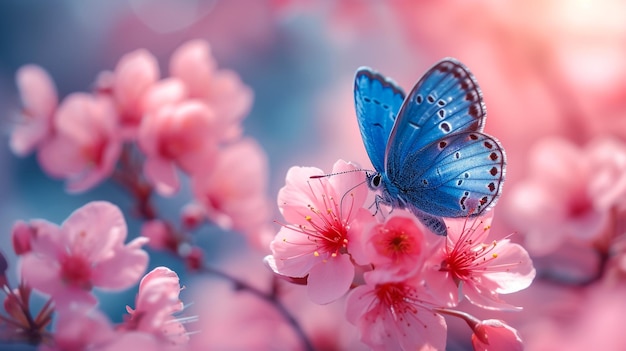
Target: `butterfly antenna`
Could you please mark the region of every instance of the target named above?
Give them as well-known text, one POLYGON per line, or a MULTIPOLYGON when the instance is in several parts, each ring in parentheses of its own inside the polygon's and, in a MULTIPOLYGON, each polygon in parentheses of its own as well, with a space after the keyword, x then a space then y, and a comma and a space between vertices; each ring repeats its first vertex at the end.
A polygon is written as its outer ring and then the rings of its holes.
MULTIPOLYGON (((364 172, 367 174, 374 172, 366 169, 355 169, 351 170, 333 173, 320 175, 313 175, 308 178, 313 179, 318 179, 325 178, 338 175, 346 174, 356 172, 364 172)), ((342 196, 339 205, 342 212, 343 210, 343 204, 344 200, 348 194, 351 194, 353 190, 367 182, 367 178, 361 182, 355 185, 346 191, 342 196)), ((349 210, 352 211, 352 209, 349 210)))
POLYGON ((329 177, 339 175, 356 172, 360 172, 371 173, 374 171, 363 169, 353 169, 355 170, 351 170, 333 173, 326 174, 320 175, 313 175, 308 178, 312 179, 316 179, 329 177))

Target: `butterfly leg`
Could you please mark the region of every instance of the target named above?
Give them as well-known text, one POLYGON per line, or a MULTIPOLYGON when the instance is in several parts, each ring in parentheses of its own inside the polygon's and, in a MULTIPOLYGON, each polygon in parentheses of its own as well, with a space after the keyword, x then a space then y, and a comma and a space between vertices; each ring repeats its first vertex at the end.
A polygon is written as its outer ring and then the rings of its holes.
MULTIPOLYGON (((388 200, 387 202, 384 197, 379 194, 377 194, 376 193, 374 202, 367 208, 370 209, 375 206, 376 210, 373 214, 374 217, 380 213, 383 219, 384 219, 386 215, 383 211, 381 211, 380 204, 387 205, 389 204, 388 200)), ((390 215, 393 211, 393 206, 388 213, 390 215)))

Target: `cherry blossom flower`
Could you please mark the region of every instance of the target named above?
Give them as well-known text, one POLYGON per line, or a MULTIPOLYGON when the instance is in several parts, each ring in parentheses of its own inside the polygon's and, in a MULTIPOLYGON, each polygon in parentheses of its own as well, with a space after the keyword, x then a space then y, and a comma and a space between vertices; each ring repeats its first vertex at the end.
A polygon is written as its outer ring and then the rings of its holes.
POLYGON ((411 214, 403 210, 395 210, 385 218, 385 223, 377 223, 370 228, 357 228, 361 235, 358 239, 364 252, 360 252, 359 247, 355 245, 351 252, 352 256, 359 265, 371 264, 378 269, 384 269, 388 271, 392 271, 399 276, 407 276, 422 268, 424 261, 431 255, 442 239, 438 236, 430 235, 427 229, 411 214))
POLYGON ((174 345, 186 344, 189 338, 183 325, 175 318, 172 315, 183 310, 183 304, 179 299, 179 294, 181 289, 178 276, 175 272, 165 267, 157 267, 143 277, 140 283, 134 310, 127 306, 129 317, 121 326, 119 330, 132 331, 140 331, 151 334, 159 340, 174 345))
POLYGON ((179 104, 165 106, 146 116, 141 123, 138 142, 146 157, 144 172, 148 180, 155 185, 156 190, 163 195, 173 195, 179 189, 179 181, 176 171, 176 165, 189 174, 212 166, 217 153, 217 141, 215 123, 215 117, 212 111, 207 105, 197 101, 186 101, 179 104))
POLYGON ((250 110, 253 98, 252 90, 243 84, 235 72, 223 69, 218 70, 215 61, 212 56, 208 42, 199 39, 189 41, 182 45, 173 53, 170 63, 170 75, 183 81, 188 90, 190 98, 200 99, 209 105, 217 117, 219 134, 222 141, 233 140, 241 135, 240 121, 245 117, 250 110))
POLYGON ((58 99, 56 89, 52 80, 46 71, 38 65, 25 65, 18 70, 16 74, 16 80, 22 101, 23 107, 21 115, 22 119, 15 127, 11 135, 10 144, 12 151, 19 156, 24 156, 30 153, 38 147, 45 140, 53 134, 53 126, 52 119, 58 103, 58 99))
POLYGON ((487 216, 476 220, 468 226, 469 220, 448 220, 449 229, 444 248, 431 258, 431 268, 426 270, 426 276, 429 287, 450 306, 454 306, 459 303, 460 294, 464 295, 469 301, 478 306, 488 309, 519 309, 504 302, 499 298, 499 294, 507 294, 519 291, 528 287, 534 278, 536 273, 529 255, 522 246, 511 242, 508 238, 486 242, 490 232, 490 226, 493 215, 493 210, 487 216))
POLYGON ((291 167, 287 173, 285 186, 279 191, 278 198, 279 209, 288 224, 283 226, 270 245, 273 254, 265 259, 276 273, 291 277, 304 277, 308 275, 308 293, 313 302, 322 304, 331 302, 346 293, 354 277, 355 271, 349 254, 352 234, 351 227, 358 220, 369 221, 376 220, 369 212, 362 208, 368 194, 368 189, 363 183, 363 172, 353 172, 359 168, 354 165, 341 160, 334 164, 332 173, 350 172, 311 180, 311 176, 319 176, 325 174, 320 169, 309 167, 291 167))
POLYGON ((202 205, 209 219, 224 229, 238 231, 248 237, 251 243, 266 247, 268 235, 271 211, 266 192, 268 172, 268 162, 266 156, 260 146, 251 139, 245 139, 221 148, 213 167, 204 172, 192 173, 192 187, 195 199, 202 205))
POLYGON ((364 274, 366 284, 356 288, 349 293, 346 303, 346 314, 348 321, 356 326, 360 333, 362 341, 374 350, 445 350, 446 336, 447 327, 443 317, 430 308, 436 306, 436 301, 421 283, 421 277, 417 274, 405 280, 393 281, 393 275, 381 270, 375 270, 364 274))
POLYGON ((530 251, 538 255, 544 255, 555 250, 568 241, 575 241, 587 243, 599 238, 604 232, 609 224, 610 212, 611 208, 622 204, 626 188, 626 147, 623 143, 610 139, 595 140, 582 149, 563 139, 557 138, 548 138, 534 145, 530 152, 529 177, 512 188, 507 208, 508 217, 526 237, 526 245, 530 251))
POLYGON ((52 139, 42 145, 38 154, 41 167, 51 176, 66 179, 66 187, 68 191, 73 192, 85 191, 101 182, 111 175, 121 152, 122 142, 119 136, 115 112, 107 99, 83 93, 74 93, 67 97, 59 107, 56 113, 54 122, 56 133, 52 139))
POLYGON ((147 253, 140 248, 149 240, 141 236, 124 246, 127 231, 126 224, 119 208, 107 202, 91 202, 75 211, 58 227, 51 224, 46 226, 47 231, 39 230, 36 238, 31 241, 32 250, 20 256, 20 271, 25 281, 34 288, 52 297, 58 306, 74 302, 94 305, 97 299, 90 293, 93 287, 112 290, 124 289, 135 283, 146 269, 148 258, 147 253))

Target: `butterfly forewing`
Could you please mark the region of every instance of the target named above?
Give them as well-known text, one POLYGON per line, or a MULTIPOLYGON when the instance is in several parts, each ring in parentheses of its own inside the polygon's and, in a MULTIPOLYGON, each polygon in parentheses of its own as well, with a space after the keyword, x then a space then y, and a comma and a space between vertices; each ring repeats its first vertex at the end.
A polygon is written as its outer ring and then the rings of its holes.
POLYGON ((356 112, 362 138, 367 152, 373 165, 377 171, 382 172, 384 169, 385 146, 399 110, 404 100, 405 96, 404 92, 395 83, 379 74, 366 67, 362 67, 357 70, 354 89, 356 112))
POLYGON ((461 132, 439 139, 415 153, 409 155, 397 174, 389 174, 389 178, 394 178, 404 194, 406 201, 413 204, 423 211, 436 216, 449 217, 459 217, 479 215, 492 205, 498 199, 504 179, 505 167, 505 154, 501 145, 495 138, 479 132, 461 132))
POLYGON ((393 172, 392 168, 403 164, 410 153, 420 149, 439 139, 451 134, 468 131, 482 131, 486 115, 486 111, 479 86, 471 73, 463 64, 452 58, 442 60, 436 64, 420 79, 402 105, 386 146, 385 164, 388 172, 393 172))

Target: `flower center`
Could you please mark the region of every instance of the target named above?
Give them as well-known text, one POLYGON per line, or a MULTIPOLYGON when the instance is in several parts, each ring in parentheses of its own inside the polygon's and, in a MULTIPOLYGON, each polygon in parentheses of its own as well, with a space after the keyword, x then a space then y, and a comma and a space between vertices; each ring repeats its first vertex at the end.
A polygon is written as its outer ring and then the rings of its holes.
POLYGON ((69 254, 61 259, 61 279, 68 285, 86 290, 92 290, 91 276, 92 268, 89 262, 85 257, 78 255, 73 255, 69 254))
POLYGON ((415 289, 402 282, 395 282, 393 283, 385 283, 376 285, 375 293, 377 298, 381 303, 381 304, 394 313, 394 317, 398 320, 403 320, 402 315, 408 313, 417 314, 416 301, 417 303, 417 295, 415 289))

